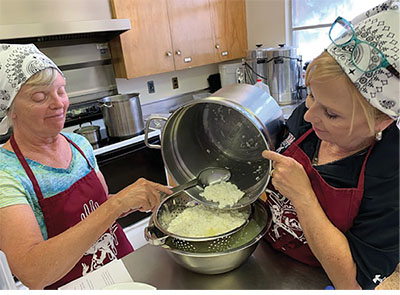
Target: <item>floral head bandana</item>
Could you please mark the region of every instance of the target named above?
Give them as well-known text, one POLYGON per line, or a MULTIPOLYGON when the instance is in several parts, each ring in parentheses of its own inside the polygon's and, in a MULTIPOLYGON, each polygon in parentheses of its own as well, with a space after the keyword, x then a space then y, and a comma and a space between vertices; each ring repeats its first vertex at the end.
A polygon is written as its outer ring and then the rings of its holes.
POLYGON ((17 44, 0 44, 0 119, 3 118, 0 122, 0 134, 6 134, 11 125, 11 121, 7 114, 7 110, 8 110, 21 87, 31 76, 38 72, 47 68, 55 68, 61 73, 57 66, 34 45, 32 44, 21 45, 17 44))
MULTIPOLYGON (((328 53, 335 59, 359 91, 366 99, 373 106, 394 119, 399 119, 400 113, 400 80, 392 74, 385 68, 380 68, 371 72, 364 72, 355 67, 351 59, 352 50, 354 46, 354 42, 349 43, 351 44, 341 47, 332 43, 327 49, 328 53)), ((390 64, 398 71, 400 71, 399 33, 400 21, 400 13, 398 0, 388 0, 374 8, 369 10, 353 19, 352 23, 357 38, 372 44, 382 52, 390 64)), ((368 57, 361 54, 358 58, 363 59, 368 57)))

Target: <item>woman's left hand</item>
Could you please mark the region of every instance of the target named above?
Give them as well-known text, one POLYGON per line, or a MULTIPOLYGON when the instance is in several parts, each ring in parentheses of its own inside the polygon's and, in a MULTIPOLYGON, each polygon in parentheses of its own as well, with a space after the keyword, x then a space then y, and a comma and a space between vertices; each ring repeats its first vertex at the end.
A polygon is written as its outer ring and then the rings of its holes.
POLYGON ((307 201, 305 197, 314 196, 316 195, 313 192, 311 184, 309 179, 302 165, 293 158, 287 157, 275 152, 265 150, 262 154, 263 157, 272 161, 273 161, 272 167, 273 167, 272 173, 272 177, 271 181, 274 186, 281 194, 289 199, 294 203, 295 203, 301 200, 302 202, 307 201))

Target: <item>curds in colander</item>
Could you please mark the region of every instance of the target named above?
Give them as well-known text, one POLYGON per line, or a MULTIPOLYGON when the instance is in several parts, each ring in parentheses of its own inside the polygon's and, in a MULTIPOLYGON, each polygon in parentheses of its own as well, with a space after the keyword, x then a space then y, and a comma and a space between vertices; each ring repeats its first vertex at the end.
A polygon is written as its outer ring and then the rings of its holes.
MULTIPOLYGON (((217 274, 229 271, 241 265, 255 250, 260 240, 270 227, 272 221, 270 212, 264 202, 258 200, 251 204, 251 213, 246 224, 235 232, 211 239, 199 241, 189 240, 166 234, 156 226, 154 220, 156 213, 155 211, 149 221, 149 225, 145 230, 145 237, 151 244, 163 247, 172 258, 179 264, 185 268, 198 273, 211 274, 217 274)), ((192 200, 184 191, 181 195, 173 196, 174 200, 168 200, 172 204, 177 205, 184 200, 192 200)))
MULTIPOLYGON (((201 205, 194 200, 186 193, 180 193, 180 194, 166 198, 161 203, 157 209, 153 214, 153 220, 156 227, 167 236, 183 241, 202 242, 218 240, 221 244, 224 240, 228 240, 230 235, 231 235, 243 228, 249 221, 252 210, 252 206, 246 206, 246 207, 229 211, 244 217, 245 222, 239 226, 227 232, 216 235, 204 237, 196 237, 184 236, 173 233, 168 230, 169 223, 187 208, 201 205)), ((213 214, 217 214, 222 211, 218 209, 210 208, 213 214)))
MULTIPOLYGON (((230 231, 222 234, 208 237, 188 237, 179 235, 172 233, 167 230, 169 223, 173 219, 189 206, 196 206, 196 202, 184 192, 177 195, 173 196, 164 200, 153 214, 150 220, 149 225, 146 229, 146 239, 155 245, 159 245, 168 248, 180 250, 188 252, 199 253, 209 253, 222 252, 236 247, 240 241, 249 240, 259 233, 266 224, 266 220, 258 216, 260 212, 257 212, 257 221, 254 210, 257 205, 251 204, 244 208, 236 209, 247 216, 246 222, 230 231), (246 236, 253 234, 254 236, 248 237, 246 236)), ((266 213, 265 219, 268 215, 266 213)))

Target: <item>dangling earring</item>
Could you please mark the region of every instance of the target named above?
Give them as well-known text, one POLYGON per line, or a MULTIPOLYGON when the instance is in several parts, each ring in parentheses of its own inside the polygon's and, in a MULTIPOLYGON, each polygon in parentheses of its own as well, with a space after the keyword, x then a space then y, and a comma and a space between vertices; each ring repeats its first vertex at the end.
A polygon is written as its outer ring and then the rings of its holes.
POLYGON ((380 131, 375 134, 375 139, 376 141, 380 141, 382 138, 382 131, 380 131))

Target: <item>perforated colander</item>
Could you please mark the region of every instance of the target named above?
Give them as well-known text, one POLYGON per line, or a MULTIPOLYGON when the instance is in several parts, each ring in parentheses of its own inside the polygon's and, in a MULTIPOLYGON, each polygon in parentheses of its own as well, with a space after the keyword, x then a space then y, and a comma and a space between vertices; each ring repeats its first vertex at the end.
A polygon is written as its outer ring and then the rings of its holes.
MULTIPOLYGON (((193 239, 188 240, 183 237, 179 237, 166 234, 159 229, 155 224, 155 219, 156 213, 155 211, 149 221, 149 225, 145 230, 145 237, 151 244, 164 247, 176 256, 181 257, 189 255, 195 257, 202 257, 208 253, 212 255, 219 253, 225 254, 238 249, 251 247, 255 243, 265 234, 271 223, 270 215, 262 201, 251 204, 251 213, 246 224, 233 232, 219 236, 215 236, 205 240, 193 239)), ((175 205, 180 203, 187 198, 191 200, 184 192, 177 200, 169 201, 175 205)))
POLYGON ((251 240, 260 233, 265 226, 265 218, 260 216, 260 212, 256 212, 258 207, 254 203, 244 208, 237 210, 246 214, 248 217, 244 224, 228 232, 222 234, 209 237, 187 237, 177 235, 166 230, 170 221, 174 219, 179 214, 187 207, 196 205, 195 201, 184 192, 180 194, 164 200, 153 214, 150 220, 149 225, 145 231, 146 239, 155 245, 160 245, 166 248, 178 250, 191 253, 217 253, 227 251, 247 242, 251 240))
POLYGON ((180 250, 185 252, 198 253, 214 253, 223 252, 232 248, 235 240, 232 235, 228 235, 223 237, 211 240, 198 242, 184 240, 170 237, 166 240, 165 245, 169 246, 170 248, 180 250))

